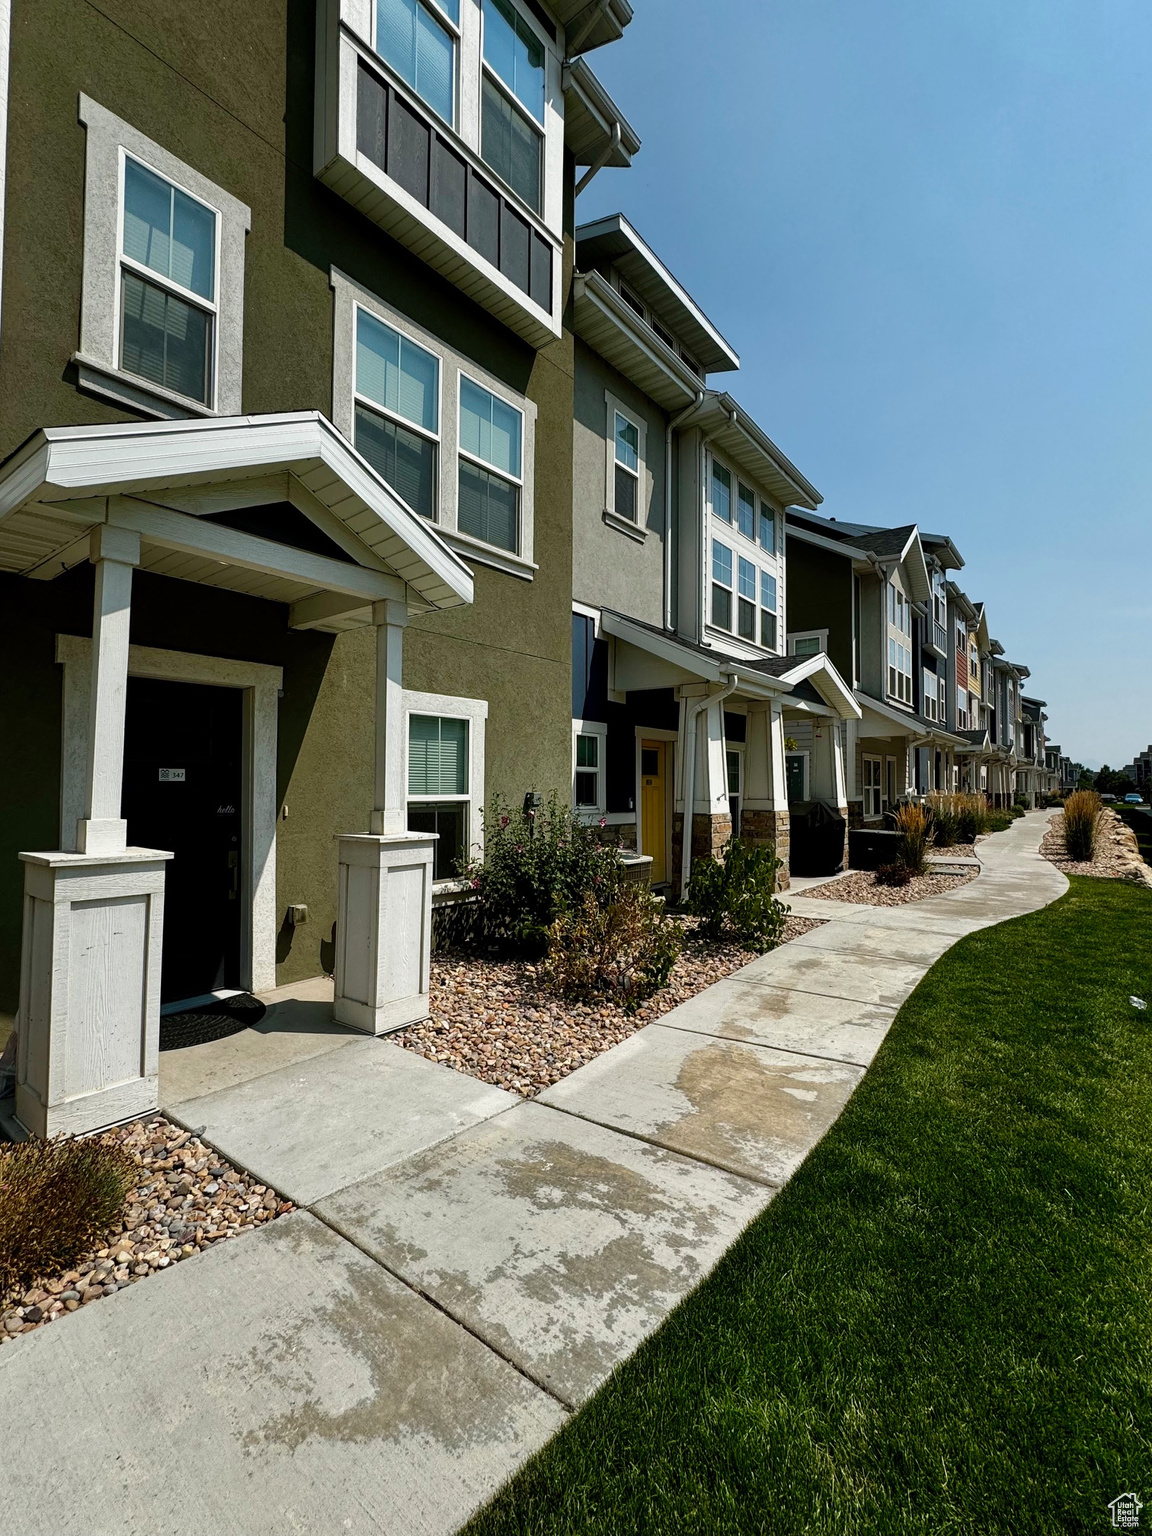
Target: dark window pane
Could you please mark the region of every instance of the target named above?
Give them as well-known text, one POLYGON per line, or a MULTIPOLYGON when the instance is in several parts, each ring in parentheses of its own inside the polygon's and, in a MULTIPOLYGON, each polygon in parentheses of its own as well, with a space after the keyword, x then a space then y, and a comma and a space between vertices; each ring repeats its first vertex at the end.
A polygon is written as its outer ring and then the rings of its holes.
POLYGON ((530 290, 530 298, 548 312, 552 311, 552 247, 538 232, 533 231, 531 255, 530 290))
POLYGON ((429 176, 430 126, 394 91, 390 99, 388 158, 388 174, 423 206, 427 207, 429 200, 429 176))
POLYGON ((468 186, 468 221, 467 238, 469 245, 493 265, 499 266, 499 232, 500 200, 497 194, 483 178, 470 171, 468 186))
POLYGON ((355 418, 355 445, 377 472, 414 511, 429 519, 434 517, 435 460, 436 448, 432 442, 361 406, 357 406, 355 418))
POLYGON ((408 806, 408 831, 437 834, 438 841, 435 847, 433 873, 434 879, 450 879, 459 874, 459 867, 465 856, 466 819, 467 809, 466 803, 442 803, 420 804, 413 803, 408 806))
POLYGON ((641 777, 654 777, 659 775, 659 753, 657 749, 641 749, 641 777))
POLYGON ((634 522, 637 521, 637 508, 636 501, 637 483, 636 478, 620 465, 615 465, 615 510, 617 514, 634 522))
POLYGON ((518 495, 516 486, 461 458, 459 472, 458 526, 461 532, 490 544, 513 552, 517 549, 518 495))
POLYGON ((594 636, 594 620, 584 615, 574 613, 572 617, 572 662, 573 676, 572 699, 572 715, 574 719, 585 719, 585 709, 591 678, 594 636))
POLYGON ((711 621, 714 626, 726 629, 731 629, 731 606, 732 594, 728 589, 714 584, 712 588, 712 614, 711 621))
POLYGON ((776 635, 776 615, 765 610, 761 610, 761 646, 775 649, 777 644, 776 635))
POLYGON ((191 399, 208 404, 210 389, 209 353, 213 321, 208 314, 125 271, 122 283, 122 328, 121 367, 130 372, 191 399))
POLYGON ((739 634, 741 638, 754 642, 756 637, 756 610, 754 604, 749 602, 744 599, 740 599, 738 605, 738 622, 739 634))
POLYGON ((575 802, 578 807, 594 807, 598 804, 597 787, 597 774, 593 772, 576 772, 575 802))
POLYGON ((386 166, 387 91, 385 86, 374 73, 361 64, 357 75, 357 149, 383 171, 386 166))
POLYGON ((530 228, 526 221, 504 202, 501 212, 501 239, 500 270, 525 293, 529 290, 530 228))
POLYGON ((466 167, 464 161, 448 147, 438 135, 433 135, 431 211, 459 236, 464 239, 466 223, 466 167))
POLYGON ((486 77, 483 87, 481 154, 484 160, 524 201, 537 214, 540 210, 541 155, 541 136, 493 83, 486 77))

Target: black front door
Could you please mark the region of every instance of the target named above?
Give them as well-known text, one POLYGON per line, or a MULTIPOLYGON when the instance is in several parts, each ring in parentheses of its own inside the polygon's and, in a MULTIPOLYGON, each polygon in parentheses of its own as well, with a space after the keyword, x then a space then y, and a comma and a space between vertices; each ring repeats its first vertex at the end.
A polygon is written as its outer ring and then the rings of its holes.
POLYGON ((134 678, 128 684, 122 812, 126 820, 129 845, 172 851, 166 874, 161 998, 163 1003, 240 986, 241 886, 242 695, 239 690, 134 678))

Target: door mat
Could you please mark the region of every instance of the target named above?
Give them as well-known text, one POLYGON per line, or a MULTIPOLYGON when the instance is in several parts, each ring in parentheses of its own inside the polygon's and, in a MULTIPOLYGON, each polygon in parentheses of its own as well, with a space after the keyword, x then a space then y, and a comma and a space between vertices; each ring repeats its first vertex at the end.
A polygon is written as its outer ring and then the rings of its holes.
POLYGON ((260 1022, 266 1013, 266 1006, 249 993, 238 995, 179 1013, 162 1016, 160 1020, 159 1050, 163 1052, 213 1042, 238 1033, 260 1022))

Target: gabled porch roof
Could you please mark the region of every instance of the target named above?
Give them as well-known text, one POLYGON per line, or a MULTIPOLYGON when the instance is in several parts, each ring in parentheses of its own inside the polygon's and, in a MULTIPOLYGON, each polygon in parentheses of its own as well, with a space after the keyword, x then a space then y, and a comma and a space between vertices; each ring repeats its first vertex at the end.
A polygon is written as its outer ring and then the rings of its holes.
POLYGON ((370 622, 373 602, 403 601, 413 614, 472 602, 472 573, 430 525, 409 509, 321 413, 306 413, 42 429, 0 466, 0 570, 47 581, 88 558, 91 530, 105 524, 137 532, 141 540, 141 569, 290 604, 292 625, 336 631, 370 622))
POLYGON ((698 681, 727 683, 736 677, 738 693, 756 699, 774 699, 806 712, 831 714, 841 718, 860 718, 860 710, 852 693, 824 652, 811 657, 774 656, 752 661, 729 657, 711 648, 699 646, 633 618, 605 609, 601 617, 602 632, 640 653, 622 668, 617 656, 617 686, 626 691, 682 685, 698 681))

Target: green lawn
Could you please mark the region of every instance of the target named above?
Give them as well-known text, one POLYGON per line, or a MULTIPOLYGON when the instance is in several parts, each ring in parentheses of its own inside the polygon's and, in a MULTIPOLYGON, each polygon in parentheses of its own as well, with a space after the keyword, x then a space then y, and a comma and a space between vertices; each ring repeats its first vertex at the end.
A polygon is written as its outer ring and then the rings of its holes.
POLYGON ((963 940, 936 965, 902 1010, 877 1060, 841 1118, 793 1180, 708 1279, 546 1449, 467 1528, 468 1536, 540 1532, 722 1536, 726 1533, 977 1536, 1110 1530, 1107 1502, 1131 1490, 1152 1506, 1152 1014, 1131 1007, 1130 993, 1152 1000, 1152 893, 1121 883, 1076 878, 1067 897, 1048 910, 963 940))

